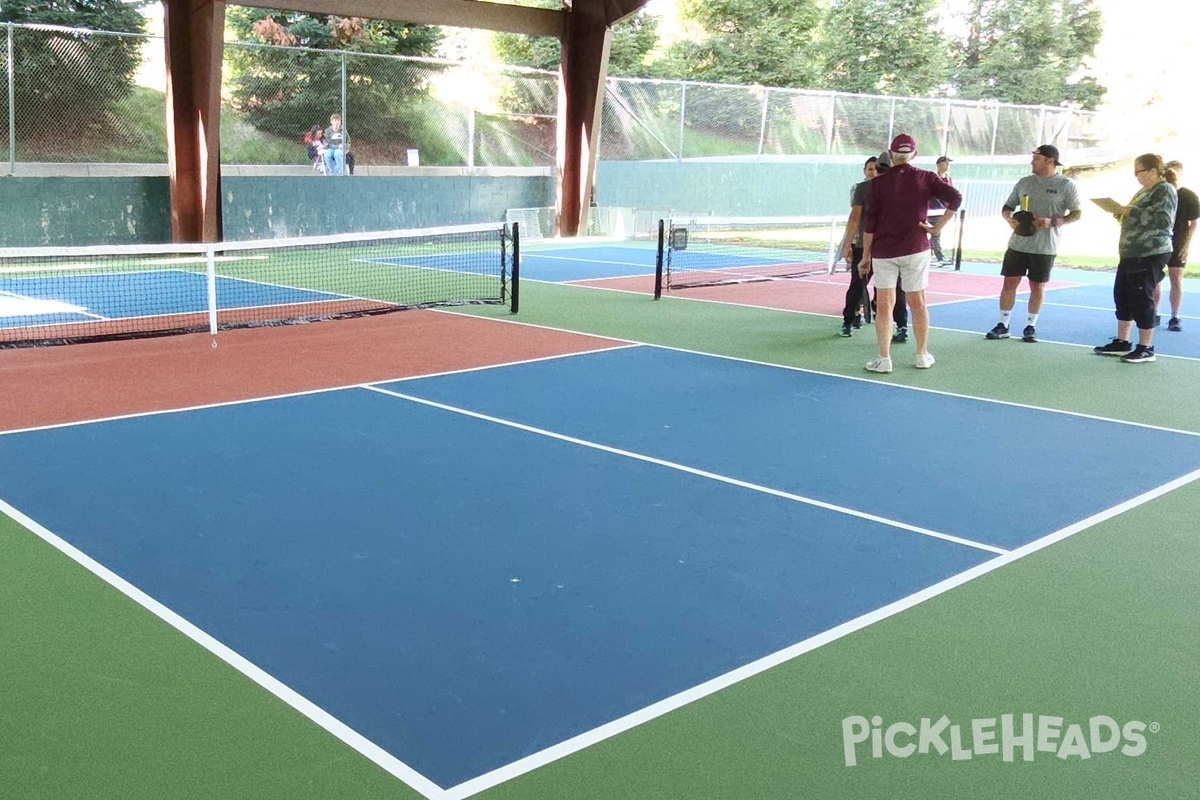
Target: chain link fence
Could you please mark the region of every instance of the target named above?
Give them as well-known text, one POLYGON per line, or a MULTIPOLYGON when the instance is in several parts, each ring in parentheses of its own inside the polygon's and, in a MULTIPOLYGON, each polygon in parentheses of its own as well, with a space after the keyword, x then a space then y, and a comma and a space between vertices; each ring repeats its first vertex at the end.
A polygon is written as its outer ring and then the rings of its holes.
MULTIPOLYGON (((314 126, 327 128, 331 113, 341 113, 358 166, 551 167, 555 162, 558 73, 446 61, 227 41, 224 50, 221 133, 221 162, 233 165, 307 165, 309 158, 302 137, 314 126)), ((1113 148, 1095 114, 1074 109, 949 100, 869 96, 829 92, 610 77, 602 108, 599 157, 605 160, 758 159, 829 158, 878 152, 900 130, 914 135, 923 154, 945 153, 984 160, 1026 155, 1037 144, 1053 143, 1075 164, 1113 148)), ((0 57, 5 83, 0 89, 0 148, 11 174, 18 162, 105 162, 166 163, 164 40, 158 37, 6 23, 0 57)))
POLYGON ((147 57, 162 60, 162 40, 137 35, 113 34, 50 26, 5 24, 3 48, 4 89, 0 104, 1 147, 10 167, 18 161, 49 162, 165 162, 166 145, 164 92, 137 85, 136 76, 147 57))
POLYGON ((1007 105, 993 102, 875 96, 789 89, 611 77, 603 108, 600 157, 609 160, 644 160, 754 157, 759 158, 824 157, 870 154, 882 150, 896 132, 913 134, 921 153, 944 153, 983 160, 1027 155, 1036 146, 1050 142, 1076 161, 1103 150, 1111 143, 1102 134, 1093 112, 1061 107, 1007 105))

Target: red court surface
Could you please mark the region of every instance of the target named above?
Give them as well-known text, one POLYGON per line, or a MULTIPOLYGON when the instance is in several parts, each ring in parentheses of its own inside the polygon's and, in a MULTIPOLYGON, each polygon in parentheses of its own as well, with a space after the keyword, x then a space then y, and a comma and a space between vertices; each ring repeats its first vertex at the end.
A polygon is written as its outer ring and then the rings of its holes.
POLYGON ((5 389, 0 411, 0 431, 323 389, 606 348, 620 344, 612 340, 433 311, 408 311, 386 315, 300 325, 219 332, 215 350, 207 333, 48 347, 0 349, 0 383, 5 389))
MULTIPOLYGON (((664 296, 719 302, 835 316, 841 315, 849 282, 848 272, 797 279, 752 282, 717 286, 697 287, 665 292, 664 296)), ((998 297, 1003 283, 1001 276, 939 271, 930 271, 930 283, 925 295, 931 306, 987 297, 998 297)), ((646 293, 653 293, 653 276, 630 277, 576 281, 571 284, 613 290, 646 293)), ((1052 280, 1046 287, 1052 289, 1069 287, 1077 284, 1052 280)))

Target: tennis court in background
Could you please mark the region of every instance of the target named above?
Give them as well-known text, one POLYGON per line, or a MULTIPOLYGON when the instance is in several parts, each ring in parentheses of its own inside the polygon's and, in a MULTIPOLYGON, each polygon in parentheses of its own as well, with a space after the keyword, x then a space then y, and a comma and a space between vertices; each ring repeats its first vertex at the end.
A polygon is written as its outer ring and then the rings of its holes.
POLYGON ((581 747, 654 715, 655 703, 707 694, 706 685, 782 652, 892 613, 919 592, 928 596, 1043 539, 1075 531, 1192 475, 1200 466, 1199 435, 657 347, 621 346, 545 359, 312 393, 0 434, 3 502, 212 638, 228 662, 243 658, 289 691, 280 695, 426 796, 466 797, 581 747), (1038 468, 978 491, 978 476, 1009 455, 1013 440, 1038 468), (862 477, 894 469, 894 453, 905 454, 907 479, 864 490, 862 477), (1094 469, 1136 450, 1156 453, 1117 472, 1094 469))
MULTIPOLYGON (((728 271, 729 282, 678 289, 669 294, 669 298, 708 301, 840 317, 849 278, 842 261, 831 274, 812 273, 796 277, 741 279, 746 270, 755 270, 763 260, 743 253, 718 257, 722 266, 706 265, 709 274, 728 271)), ((622 243, 584 246, 548 241, 533 244, 522 256, 524 278, 530 280, 569 283, 600 289, 648 294, 654 293, 655 252, 649 243, 622 243)), ((1110 274, 1059 268, 1048 286, 1038 326, 1039 338, 1045 343, 1061 343, 1090 348, 1116 335, 1110 274)), ((966 262, 962 270, 932 269, 927 293, 933 327, 983 334, 996 323, 1001 280, 998 265, 966 262)), ((1161 306, 1163 325, 1155 337, 1156 351, 1161 355, 1200 359, 1200 315, 1187 314, 1190 303, 1185 299, 1182 332, 1167 332, 1164 324, 1170 313, 1166 281, 1161 306)), ((1019 333, 1026 315, 1027 285, 1021 284, 1013 314, 1015 330, 1019 333)), ((1188 278, 1185 298, 1200 292, 1200 282, 1188 278)), ((786 262, 789 257, 785 251, 775 254, 775 261, 786 262)))

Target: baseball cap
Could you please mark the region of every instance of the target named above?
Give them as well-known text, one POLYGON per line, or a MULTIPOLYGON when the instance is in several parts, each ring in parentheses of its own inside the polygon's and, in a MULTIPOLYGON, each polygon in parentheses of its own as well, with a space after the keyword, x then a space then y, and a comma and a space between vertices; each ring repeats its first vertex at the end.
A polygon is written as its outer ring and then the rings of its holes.
POLYGON ((899 134, 893 139, 889 150, 896 153, 911 153, 916 152, 917 148, 915 140, 909 134, 899 134))
POLYGON ((953 160, 947 156, 943 155, 937 159, 936 163, 949 163, 953 160))
POLYGON ((1045 144, 1040 146, 1033 151, 1034 154, 1039 154, 1045 157, 1052 159, 1056 165, 1062 166, 1059 151, 1054 145, 1045 144))
POLYGON ((886 150, 879 155, 876 164, 877 172, 889 169, 891 165, 890 158, 890 153, 886 150))

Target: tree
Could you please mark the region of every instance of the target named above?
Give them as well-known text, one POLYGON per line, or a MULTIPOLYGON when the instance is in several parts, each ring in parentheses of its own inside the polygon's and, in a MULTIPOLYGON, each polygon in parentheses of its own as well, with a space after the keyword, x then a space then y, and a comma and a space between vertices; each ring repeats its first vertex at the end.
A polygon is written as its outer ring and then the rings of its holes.
MULTIPOLYGON (((110 134, 114 121, 108 118, 114 105, 132 93, 134 75, 141 63, 142 37, 17 29, 13 30, 14 111, 18 136, 44 139, 49 134, 62 141, 101 137, 110 134)), ((101 31, 138 34, 145 33, 145 19, 138 11, 139 4, 113 0, 31 0, 18 4, 5 3, 0 8, 0 22, 52 24, 101 31)))
MULTIPOLYGON (((658 42, 657 17, 641 11, 613 26, 608 72, 615 76, 644 76, 648 74, 646 59, 658 42)), ((558 39, 551 37, 536 37, 519 34, 496 33, 493 40, 496 53, 506 64, 549 70, 558 70, 561 59, 561 47, 558 39)), ((562 4, 556 0, 541 0, 536 5, 548 8, 559 8, 562 4)))
POLYGON ((971 99, 994 99, 1009 103, 1053 105, 1068 101, 1094 110, 1107 90, 1083 72, 1086 61, 1093 56, 1103 30, 1102 18, 1094 0, 972 0, 966 19, 967 35, 953 48, 957 64, 952 82, 960 96, 971 99))
POLYGON ((824 66, 824 88, 857 93, 926 96, 945 84, 949 66, 949 44, 936 27, 937 0, 833 0, 824 28, 823 44, 824 66))
POLYGON ((655 71, 661 76, 722 83, 751 84, 779 87, 808 88, 822 84, 820 49, 815 43, 824 9, 814 0, 680 0, 684 16, 702 29, 703 38, 698 41, 683 41, 673 44, 655 71))
POLYGON ((370 137, 411 141, 413 122, 410 106, 424 94, 426 80, 441 67, 435 64, 415 64, 370 56, 379 55, 429 56, 435 53, 442 36, 439 28, 382 21, 231 6, 226 21, 239 41, 261 45, 226 46, 233 104, 257 129, 295 138, 313 124, 324 124, 330 113, 342 110, 343 57, 345 62, 347 129, 353 138, 356 131, 370 137))

